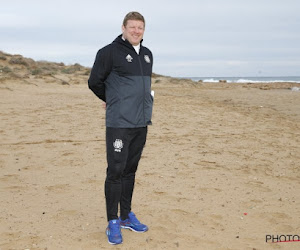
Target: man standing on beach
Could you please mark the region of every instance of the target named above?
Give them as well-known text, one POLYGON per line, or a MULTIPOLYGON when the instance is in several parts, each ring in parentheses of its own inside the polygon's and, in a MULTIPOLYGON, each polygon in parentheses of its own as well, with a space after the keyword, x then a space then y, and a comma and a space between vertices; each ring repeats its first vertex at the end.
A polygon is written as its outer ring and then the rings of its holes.
POLYGON ((127 228, 137 232, 144 232, 148 230, 147 226, 139 222, 135 215, 131 210, 131 203, 135 180, 135 175, 142 152, 146 141, 147 131, 147 126, 151 124, 153 101, 151 94, 151 80, 153 60, 151 51, 142 45, 142 41, 145 27, 145 21, 143 16, 137 12, 130 12, 124 17, 122 28, 122 34, 117 37, 113 42, 98 51, 88 82, 89 87, 97 97, 104 101, 106 106, 106 145, 107 161, 108 165, 106 175, 105 188, 105 192, 108 226, 106 230, 109 244, 119 244, 123 242, 121 228, 127 228), (118 217, 118 207, 120 204, 120 217, 118 217))

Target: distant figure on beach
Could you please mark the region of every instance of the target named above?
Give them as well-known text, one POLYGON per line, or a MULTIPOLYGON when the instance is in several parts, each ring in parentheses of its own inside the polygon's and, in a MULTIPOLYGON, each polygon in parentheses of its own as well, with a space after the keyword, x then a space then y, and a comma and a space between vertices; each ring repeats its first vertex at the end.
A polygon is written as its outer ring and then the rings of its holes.
POLYGON ((107 168, 105 184, 105 194, 108 225, 106 231, 109 244, 119 244, 123 242, 121 228, 126 228, 138 232, 144 232, 148 230, 148 227, 139 221, 131 209, 132 196, 134 188, 135 176, 140 158, 146 141, 147 131, 147 126, 152 124, 151 120, 153 103, 153 97, 151 94, 151 80, 153 60, 152 54, 150 50, 142 45, 142 41, 145 28, 145 21, 143 16, 137 12, 130 12, 124 17, 122 28, 122 34, 117 37, 112 43, 104 47, 98 51, 88 82, 88 86, 94 93, 99 98, 105 102, 106 110, 106 140, 107 168), (120 217, 118 217, 118 208, 120 204, 120 217))

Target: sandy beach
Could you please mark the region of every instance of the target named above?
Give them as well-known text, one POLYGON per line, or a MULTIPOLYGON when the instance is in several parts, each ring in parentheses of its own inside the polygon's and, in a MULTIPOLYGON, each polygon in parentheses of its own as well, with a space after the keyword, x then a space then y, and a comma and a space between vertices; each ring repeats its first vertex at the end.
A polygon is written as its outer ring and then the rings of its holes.
POLYGON ((123 245, 109 246, 105 232, 107 224, 105 210, 104 185, 106 166, 105 137, 105 112, 100 102, 88 88, 86 70, 77 65, 78 71, 71 72, 70 67, 55 65, 66 70, 54 74, 42 73, 35 62, 19 63, 10 63, 11 56, 3 54, 0 60, 2 69, 0 75, 1 122, 0 133, 1 144, 0 177, 0 249, 84 250, 103 249, 300 249, 300 242, 266 242, 266 235, 300 235, 300 92, 291 91, 291 87, 300 87, 297 83, 251 84, 201 83, 155 75, 152 85, 155 95, 153 125, 149 127, 148 137, 137 175, 133 204, 134 211, 143 222, 149 226, 149 231, 141 234, 123 230, 123 245))

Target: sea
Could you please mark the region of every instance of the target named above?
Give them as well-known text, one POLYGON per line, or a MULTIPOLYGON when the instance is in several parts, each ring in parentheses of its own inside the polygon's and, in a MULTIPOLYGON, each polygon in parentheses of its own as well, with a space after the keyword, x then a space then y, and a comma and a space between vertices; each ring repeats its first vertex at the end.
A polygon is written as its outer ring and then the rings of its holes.
POLYGON ((218 82, 221 80, 226 80, 227 83, 266 83, 283 82, 300 83, 300 76, 286 76, 282 77, 181 77, 183 78, 190 79, 197 82, 197 81, 201 80, 204 82, 218 82))

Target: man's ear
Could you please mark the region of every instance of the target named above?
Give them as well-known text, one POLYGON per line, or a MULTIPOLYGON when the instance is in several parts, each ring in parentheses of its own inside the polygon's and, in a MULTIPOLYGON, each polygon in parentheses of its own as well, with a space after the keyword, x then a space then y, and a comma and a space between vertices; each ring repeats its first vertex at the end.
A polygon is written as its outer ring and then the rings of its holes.
POLYGON ((126 31, 125 30, 125 28, 123 24, 122 26, 122 32, 126 31))

